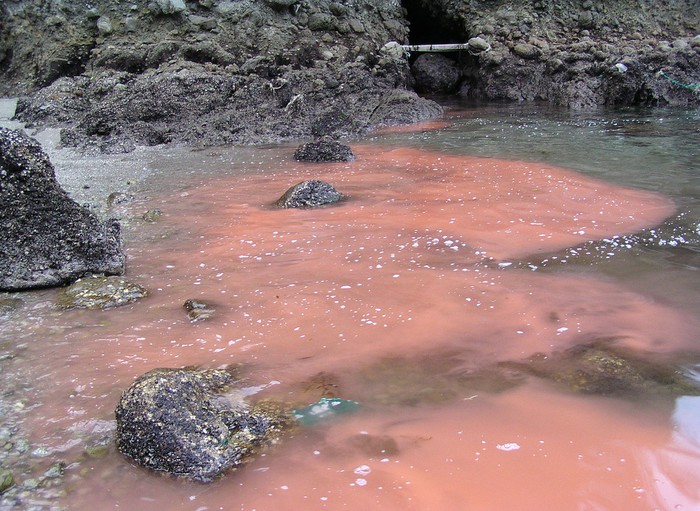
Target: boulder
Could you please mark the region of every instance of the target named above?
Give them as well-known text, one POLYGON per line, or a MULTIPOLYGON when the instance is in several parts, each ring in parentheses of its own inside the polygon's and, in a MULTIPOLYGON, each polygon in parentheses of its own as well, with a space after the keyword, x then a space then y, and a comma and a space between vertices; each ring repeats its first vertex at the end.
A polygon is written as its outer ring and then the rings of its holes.
POLYGON ((61 187, 56 180, 53 166, 38 142, 19 131, 0 128, 0 223, 0 290, 19 290, 68 284, 85 275, 95 273, 120 274, 124 271, 125 257, 121 249, 119 224, 115 220, 101 221, 90 210, 75 203, 61 187))
POLYGON ((234 402, 222 394, 234 381, 229 371, 218 370, 154 369, 135 380, 123 394, 116 409, 116 443, 119 451, 139 464, 150 469, 205 482, 213 480, 228 470, 239 466, 269 444, 278 441, 283 431, 294 423, 289 413, 269 403, 250 407, 242 401, 234 402))
POLYGON ((344 198, 344 195, 339 192, 330 184, 320 180, 308 180, 299 183, 287 190, 275 203, 278 207, 285 208, 305 208, 316 207, 337 202, 344 198))
POLYGON ((410 91, 394 90, 383 95, 379 103, 374 109, 369 119, 369 125, 377 127, 393 126, 405 124, 411 124, 423 121, 440 116, 443 112, 443 108, 433 101, 427 100, 410 91))
POLYGON ((454 91, 456 88, 461 76, 461 72, 456 62, 443 55, 435 53, 428 53, 420 56, 416 59, 412 66, 413 75, 416 81, 416 88, 419 92, 436 93, 445 93, 454 91))
POLYGON ((348 162, 354 160, 355 156, 350 147, 335 141, 329 140, 322 140, 320 141, 307 143, 300 146, 294 153, 294 158, 299 161, 314 162, 348 162))

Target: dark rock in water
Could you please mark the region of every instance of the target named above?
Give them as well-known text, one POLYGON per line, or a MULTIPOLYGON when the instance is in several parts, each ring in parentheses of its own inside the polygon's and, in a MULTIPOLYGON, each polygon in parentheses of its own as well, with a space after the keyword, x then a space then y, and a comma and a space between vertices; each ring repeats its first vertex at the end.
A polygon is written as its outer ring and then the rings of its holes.
POLYGON ((128 304, 147 296, 147 290, 140 285, 128 282, 124 278, 116 276, 103 277, 97 276, 83 278, 78 280, 70 286, 64 289, 57 302, 59 307, 67 309, 77 308, 98 309, 108 309, 128 304))
POLYGON ((456 88, 461 76, 461 72, 456 62, 445 56, 437 53, 427 53, 418 57, 413 64, 412 69, 413 75, 416 81, 416 90, 421 92, 438 93, 445 93, 454 91, 456 88))
POLYGON ((322 141, 312 142, 304 144, 297 149, 294 154, 294 158, 299 161, 314 162, 348 162, 354 160, 355 156, 350 147, 335 141, 321 140, 322 141))
POLYGON ((192 322, 202 321, 211 317, 216 313, 216 308, 209 303, 194 299, 189 299, 184 302, 183 306, 187 312, 189 317, 192 322))
POLYGON ((378 405, 382 407, 409 407, 445 403, 477 393, 499 393, 513 388, 524 381, 523 376, 510 373, 498 367, 488 366, 481 368, 471 368, 465 369, 463 355, 455 351, 438 349, 410 355, 392 356, 380 359, 368 366, 361 369, 358 379, 362 385, 363 403, 378 405))
MULTIPOLYGON (((666 395, 700 395, 700 387, 679 364, 664 358, 660 355, 654 356, 634 351, 614 344, 615 339, 602 339, 589 343, 575 346, 563 352, 549 355, 535 355, 523 362, 506 362, 499 365, 556 382, 576 392, 612 396, 647 396, 651 393, 666 395)), ((688 357, 683 357, 683 363, 689 363, 688 357)))
POLYGON ((369 118, 369 125, 378 127, 410 124, 437 117, 443 113, 442 108, 434 102, 415 96, 415 94, 402 90, 394 90, 382 95, 381 100, 373 110, 369 118))
POLYGON ((282 208, 305 208, 316 207, 337 202, 344 198, 344 195, 339 192, 330 184, 319 180, 308 180, 297 184, 292 187, 279 199, 274 204, 282 208))
POLYGON ((278 441, 283 431, 293 423, 289 414, 269 404, 262 404, 251 407, 242 402, 232 403, 220 394, 234 382, 231 374, 224 370, 155 369, 138 378, 123 394, 116 410, 117 427, 116 440, 118 450, 141 465, 151 469, 206 482, 213 480, 227 470, 238 466, 269 444, 278 441))
POLYGON ((125 258, 120 245, 119 225, 114 219, 103 223, 90 211, 74 202, 56 181, 53 166, 37 141, 21 132, 0 128, 0 226, 0 290, 14 290, 63 285, 89 273, 123 274, 125 258))

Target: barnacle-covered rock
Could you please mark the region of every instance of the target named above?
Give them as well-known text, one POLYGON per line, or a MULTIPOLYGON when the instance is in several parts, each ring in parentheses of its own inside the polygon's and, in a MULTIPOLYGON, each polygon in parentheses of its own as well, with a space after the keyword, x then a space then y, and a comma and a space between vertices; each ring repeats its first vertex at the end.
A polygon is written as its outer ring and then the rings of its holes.
POLYGON ((264 402, 251 406, 242 401, 227 397, 223 394, 234 382, 231 373, 225 370, 161 369, 153 370, 136 379, 123 394, 116 410, 117 428, 116 443, 119 451, 139 464, 150 469, 205 482, 211 481, 230 469, 237 467, 256 454, 267 445, 278 441, 282 433, 295 422, 282 406, 269 402, 264 402))

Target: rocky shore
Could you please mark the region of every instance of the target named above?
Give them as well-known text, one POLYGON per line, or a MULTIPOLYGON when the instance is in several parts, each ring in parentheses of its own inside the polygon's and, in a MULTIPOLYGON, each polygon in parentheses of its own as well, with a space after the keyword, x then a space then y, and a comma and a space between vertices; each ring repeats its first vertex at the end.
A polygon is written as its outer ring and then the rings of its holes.
POLYGON ((62 127, 61 144, 109 153, 129 152, 136 146, 178 142, 190 145, 245 144, 327 136, 351 137, 380 126, 414 122, 439 115, 441 107, 413 92, 446 93, 472 100, 545 101, 578 109, 605 106, 700 105, 700 10, 693 0, 604 2, 600 0, 539 2, 521 0, 504 5, 473 0, 379 0, 268 0, 262 1, 168 0, 123 2, 100 0, 90 7, 73 0, 43 4, 11 0, 0 6, 5 23, 0 30, 0 95, 27 95, 18 103, 18 118, 33 126, 62 127), (405 54, 398 44, 442 43, 471 41, 467 51, 445 54, 405 54))

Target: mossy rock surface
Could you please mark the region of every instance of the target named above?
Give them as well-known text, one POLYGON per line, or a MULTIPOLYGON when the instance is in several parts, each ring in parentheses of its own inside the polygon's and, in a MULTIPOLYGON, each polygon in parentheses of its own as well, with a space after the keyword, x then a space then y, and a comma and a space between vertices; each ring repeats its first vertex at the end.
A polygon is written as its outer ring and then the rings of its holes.
POLYGON ((700 386, 691 377, 684 365, 700 360, 700 356, 691 354, 672 357, 649 353, 638 352, 616 344, 616 339, 601 339, 575 346, 567 350, 549 355, 536 354, 524 361, 504 362, 501 366, 555 382, 573 391, 588 394, 632 397, 652 394, 671 395, 700 395, 700 386))
POLYGON ((57 304, 60 308, 67 309, 81 308, 92 309, 107 309, 122 306, 136 301, 147 296, 148 292, 144 287, 128 281, 122 277, 117 276, 97 277, 88 277, 80 279, 62 291, 57 300, 57 304))

